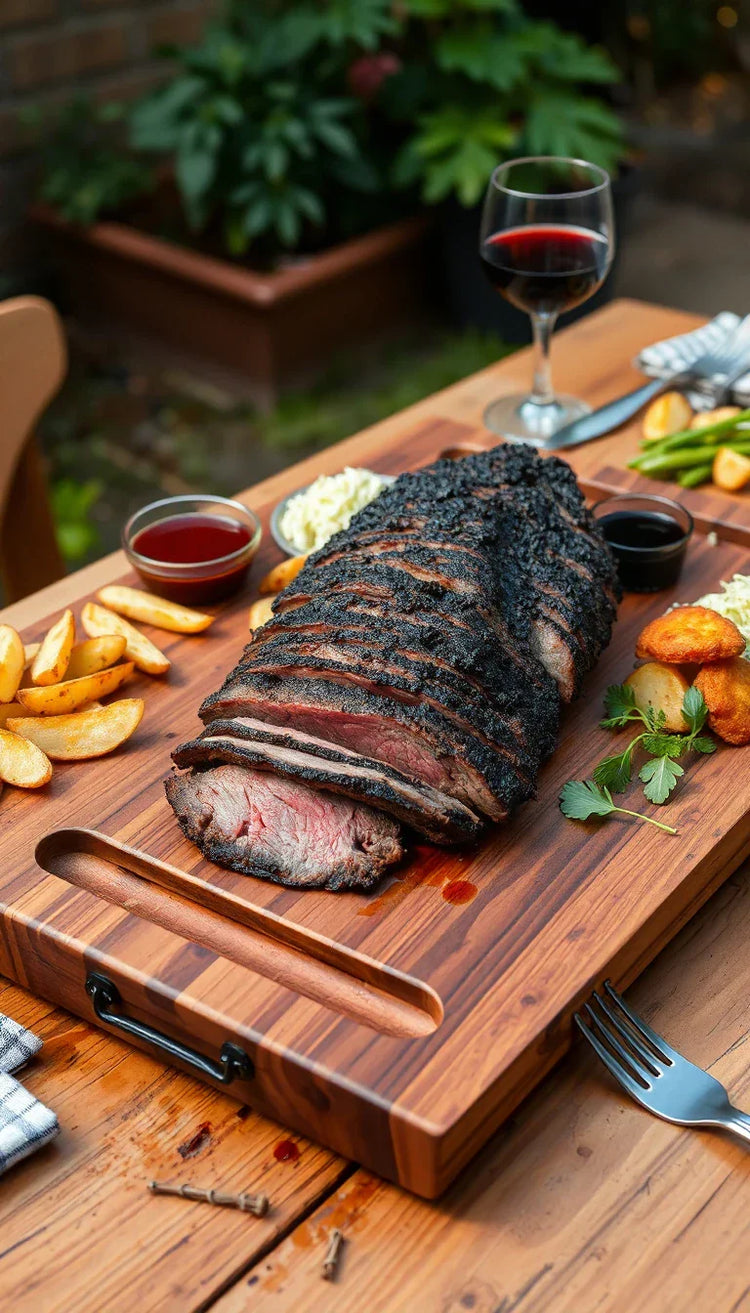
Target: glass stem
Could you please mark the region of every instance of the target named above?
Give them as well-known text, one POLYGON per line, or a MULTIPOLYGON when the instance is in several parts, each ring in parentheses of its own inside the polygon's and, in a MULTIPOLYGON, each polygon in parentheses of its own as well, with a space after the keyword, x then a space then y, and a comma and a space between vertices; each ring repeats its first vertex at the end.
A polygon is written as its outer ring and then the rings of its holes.
POLYGON ((550 363, 550 341, 557 315, 545 313, 531 315, 533 335, 534 359, 534 370, 533 385, 530 401, 539 406, 548 406, 554 404, 555 398, 552 385, 550 363))

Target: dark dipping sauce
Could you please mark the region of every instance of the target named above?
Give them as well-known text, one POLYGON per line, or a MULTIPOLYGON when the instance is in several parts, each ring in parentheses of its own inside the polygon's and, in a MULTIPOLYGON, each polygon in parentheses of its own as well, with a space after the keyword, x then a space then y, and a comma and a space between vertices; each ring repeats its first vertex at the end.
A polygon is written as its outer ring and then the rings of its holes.
POLYGON ((142 558, 137 567, 141 576, 159 595, 179 602, 195 604, 215 602, 228 596, 239 588, 251 563, 246 555, 236 556, 251 542, 251 533, 248 528, 221 515, 197 512, 190 512, 165 518, 139 531, 132 540, 131 547, 142 558), (167 564, 196 565, 197 569, 192 578, 175 578, 157 568, 160 562, 167 564))
POLYGON ((691 527, 687 528, 665 510, 614 509, 607 513, 604 503, 598 521, 603 533, 615 556, 621 583, 625 590, 640 593, 654 592, 671 587, 677 582, 682 568, 691 527))

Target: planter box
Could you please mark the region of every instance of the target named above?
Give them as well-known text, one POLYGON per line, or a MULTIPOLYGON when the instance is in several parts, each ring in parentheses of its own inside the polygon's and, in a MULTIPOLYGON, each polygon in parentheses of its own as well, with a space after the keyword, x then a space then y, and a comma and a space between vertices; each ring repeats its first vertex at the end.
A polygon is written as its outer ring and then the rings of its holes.
POLYGON ((104 322, 156 340, 169 351, 241 376, 248 394, 268 405, 283 388, 309 378, 329 362, 332 353, 368 342, 424 315, 427 303, 427 219, 417 215, 268 273, 258 273, 238 265, 178 246, 118 222, 98 223, 87 229, 66 223, 48 206, 34 206, 30 217, 45 230, 66 307, 83 321, 104 322))

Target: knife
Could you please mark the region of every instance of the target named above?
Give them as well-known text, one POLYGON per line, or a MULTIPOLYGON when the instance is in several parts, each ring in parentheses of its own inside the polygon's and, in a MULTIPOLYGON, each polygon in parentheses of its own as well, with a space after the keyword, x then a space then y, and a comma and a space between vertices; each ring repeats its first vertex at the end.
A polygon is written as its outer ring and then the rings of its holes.
MULTIPOLYGON (((545 444, 545 449, 557 451, 582 444, 599 437, 622 425, 659 394, 694 379, 692 367, 687 368, 665 379, 654 380, 570 423, 557 430, 545 444)), ((729 394, 733 383, 750 369, 750 356, 723 378, 721 386, 714 391, 713 406, 721 405, 729 394)), ((740 324, 740 329, 747 326, 747 319, 740 324)))

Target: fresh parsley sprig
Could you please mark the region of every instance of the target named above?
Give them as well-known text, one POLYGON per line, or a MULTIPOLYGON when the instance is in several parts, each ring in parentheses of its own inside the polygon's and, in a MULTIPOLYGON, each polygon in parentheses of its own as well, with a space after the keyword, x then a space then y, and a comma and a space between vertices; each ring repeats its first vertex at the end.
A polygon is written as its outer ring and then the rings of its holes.
POLYGON ((564 785, 560 795, 560 808, 564 815, 571 819, 587 820, 592 816, 607 816, 615 812, 642 820, 670 834, 676 834, 678 830, 642 813, 620 807, 615 804, 607 787, 601 787, 592 780, 585 781, 570 781, 564 785))
POLYGON ((611 685, 605 697, 606 716, 600 723, 603 728, 620 728, 639 721, 645 728, 632 739, 622 752, 604 758, 592 773, 595 783, 614 792, 622 792, 631 780, 634 754, 639 745, 653 759, 644 763, 639 770, 639 778, 644 784, 644 794, 649 801, 658 804, 665 803, 684 772, 677 759, 692 751, 707 754, 716 750, 713 741, 701 733, 709 711, 699 690, 692 685, 685 694, 682 706, 682 715, 689 728, 687 734, 668 733, 664 728, 666 718, 663 711, 656 712, 652 706, 642 709, 636 705, 634 691, 627 685, 611 685))
POLYGON ((685 772, 678 759, 693 751, 704 754, 715 752, 715 742, 701 733, 707 719, 708 709, 700 691, 692 685, 685 694, 681 712, 689 730, 684 734, 670 733, 665 728, 666 717, 663 711, 657 711, 650 705, 644 709, 637 706, 633 689, 627 685, 611 685, 605 696, 605 717, 600 723, 603 728, 619 729, 638 722, 642 727, 621 752, 605 757, 595 768, 592 780, 567 782, 560 795, 560 808, 567 818, 585 820, 593 816, 605 816, 617 812, 644 820, 674 835, 677 830, 640 813, 616 806, 611 794, 624 791, 632 779, 634 754, 640 747, 649 757, 639 769, 638 776, 644 786, 644 795, 651 803, 664 804, 685 772))

